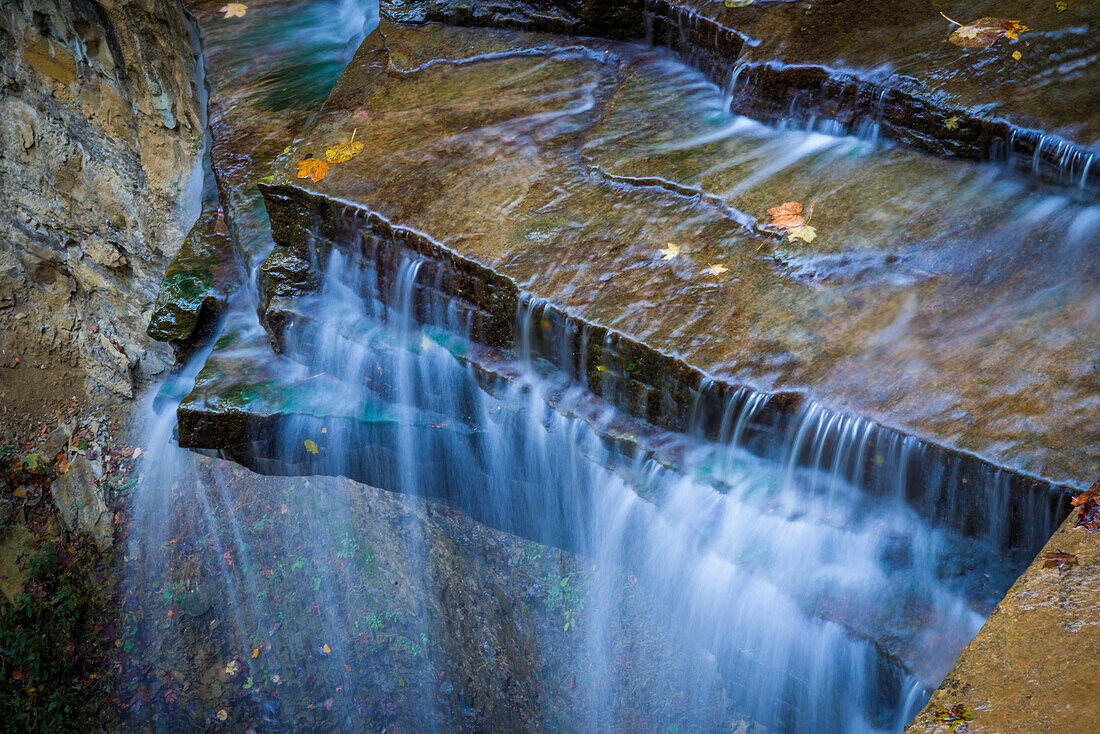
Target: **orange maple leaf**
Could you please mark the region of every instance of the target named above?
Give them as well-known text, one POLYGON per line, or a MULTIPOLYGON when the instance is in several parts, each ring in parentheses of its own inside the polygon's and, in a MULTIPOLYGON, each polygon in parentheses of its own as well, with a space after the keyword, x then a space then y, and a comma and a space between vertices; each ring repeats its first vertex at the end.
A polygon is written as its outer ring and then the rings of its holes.
POLYGON ((327 162, 313 157, 309 157, 299 162, 297 178, 309 178, 316 182, 318 182, 326 176, 329 166, 327 162))

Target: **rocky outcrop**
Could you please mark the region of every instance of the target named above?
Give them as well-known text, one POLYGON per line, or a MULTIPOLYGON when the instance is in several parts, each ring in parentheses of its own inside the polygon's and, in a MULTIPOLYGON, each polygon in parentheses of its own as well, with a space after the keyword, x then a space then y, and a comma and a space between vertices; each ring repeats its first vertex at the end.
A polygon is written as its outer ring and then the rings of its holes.
MULTIPOLYGON (((368 40, 301 141, 279 160, 266 192, 278 246, 264 265, 269 326, 278 344, 280 300, 317 287, 330 246, 367 261, 394 263, 402 250, 443 263, 437 287, 469 304, 474 338, 508 349, 520 296, 552 304, 548 310, 590 325, 588 342, 560 351, 575 363, 557 365, 585 376, 590 386, 625 410, 679 431, 704 379, 774 393, 803 392, 830 407, 870 418, 935 443, 1056 481, 1082 483, 1096 471, 1095 320, 1077 318, 1094 306, 1097 276, 1087 243, 1100 238, 1087 203, 1046 199, 1007 177, 995 182, 988 168, 897 149, 859 148, 855 141, 781 132, 696 112, 721 106, 720 94, 660 53, 621 44, 519 32, 386 25, 368 40), (767 208, 792 198, 813 204, 817 237, 809 245, 760 235, 767 208), (298 162, 354 135, 364 150, 316 182, 298 177, 298 162), (671 241, 680 251, 667 259, 660 251, 671 241), (1066 250, 1035 245, 1064 241, 1066 250)), ((531 331, 552 349, 562 344, 561 319, 547 317, 531 331)))
POLYGON ((100 550, 105 551, 113 543, 113 513, 108 506, 101 490, 98 486, 93 465, 89 460, 83 457, 77 457, 71 463, 66 471, 60 474, 51 486, 51 493, 63 519, 70 530, 84 532, 91 536, 100 550))
POLYGON ((1092 732, 1100 720, 1100 706, 1095 695, 1095 682, 1100 679, 1100 537, 1074 525, 1078 517, 1075 511, 1063 524, 1005 596, 977 636, 970 642, 929 702, 905 730, 905 734, 935 734, 946 731, 952 723, 963 723, 972 734, 1029 734, 1033 732, 1092 732))
MULTIPOLYGON (((66 376, 79 390, 82 382, 98 401, 130 397, 139 383, 168 366, 172 353, 145 335, 160 276, 197 212, 204 111, 203 91, 196 85, 196 35, 179 3, 139 0, 19 0, 0 9, 0 43, 6 48, 0 63, 0 181, 0 371, 0 402, 14 402, 17 391, 29 389, 19 374, 39 366, 46 375, 66 376)), ((52 390, 44 402, 57 400, 52 390)))

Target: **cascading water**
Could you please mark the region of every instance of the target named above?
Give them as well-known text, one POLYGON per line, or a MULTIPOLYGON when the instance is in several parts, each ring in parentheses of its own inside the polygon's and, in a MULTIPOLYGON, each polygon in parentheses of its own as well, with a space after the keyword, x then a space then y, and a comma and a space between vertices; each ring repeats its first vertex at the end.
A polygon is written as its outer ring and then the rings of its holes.
MULTIPOLYGON (((217 350, 220 360, 267 365, 272 387, 333 393, 347 422, 306 408, 279 426, 276 447, 239 460, 268 475, 177 448, 172 439, 177 407, 210 352, 199 353, 150 404, 149 470, 134 495, 124 636, 130 657, 134 725, 170 730, 222 725, 236 729, 401 730, 717 730, 740 718, 771 732, 898 732, 916 711, 1054 522, 1041 504, 1032 515, 1032 536, 1004 559, 1012 531, 1001 524, 1006 490, 988 476, 967 491, 988 491, 989 523, 966 539, 930 507, 938 498, 910 480, 921 444, 808 403, 791 425, 769 432, 757 422, 771 398, 743 388, 711 416, 700 389, 688 436, 647 428, 650 450, 621 428, 625 419, 583 384, 588 355, 569 354, 570 333, 546 344, 542 304, 528 297, 516 315, 517 359, 511 362, 472 343, 467 311, 430 293, 439 273, 432 262, 406 256, 392 271, 332 252, 322 288, 286 335, 285 356, 275 357, 256 318, 255 291, 243 291, 228 317, 217 350)), ((668 144, 667 151, 741 135, 765 140, 753 153, 766 161, 725 198, 819 153, 834 161, 870 149, 867 140, 791 131, 778 134, 738 117, 708 137, 668 144)), ((308 396, 288 394, 291 407, 311 406, 308 396)))
MULTIPOLYGON (((959 543, 920 519, 899 497, 870 497, 851 484, 838 466, 799 466, 794 460, 806 445, 819 454, 827 438, 860 431, 807 416, 792 433, 786 462, 756 459, 736 445, 694 440, 678 471, 606 448, 590 422, 568 417, 573 403, 590 403, 593 397, 564 380, 550 381, 523 364, 511 367, 517 377, 491 395, 479 388, 474 369, 455 359, 464 326, 447 309, 419 303, 417 280, 430 277, 420 261, 406 260, 398 269, 390 308, 375 296, 375 275, 333 255, 324 289, 298 331, 304 340, 288 344, 287 375, 327 375, 345 386, 350 404, 390 407, 393 432, 368 447, 310 418, 283 428, 281 455, 293 456, 304 443, 331 457, 326 472, 364 478, 387 489, 443 499, 485 524, 570 550, 595 561, 583 622, 576 620, 591 669, 581 683, 585 728, 604 730, 622 726, 607 691, 616 685, 611 619, 619 604, 617 576, 628 571, 666 616, 668 626, 714 656, 709 679, 680 683, 701 699, 717 679, 739 712, 775 731, 898 731, 924 699, 922 686, 934 683, 980 624, 993 596, 976 601, 969 577, 999 571, 994 549, 968 563, 968 573, 944 572, 959 543), (435 311, 436 330, 420 331, 413 317, 435 311)), ((231 549, 213 548, 246 569, 258 567, 239 526, 225 530, 231 549)), ((744 400, 741 414, 725 418, 736 437, 760 401, 744 400)), ((274 623, 270 612, 261 620, 240 620, 241 631, 274 623)), ((413 554, 429 552, 410 529, 407 546, 413 554)), ((228 589, 244 598, 233 607, 240 612, 255 590, 228 589)), ((611 409, 605 406, 591 422, 612 421, 611 409)), ((338 615, 328 598, 320 606, 338 615)))

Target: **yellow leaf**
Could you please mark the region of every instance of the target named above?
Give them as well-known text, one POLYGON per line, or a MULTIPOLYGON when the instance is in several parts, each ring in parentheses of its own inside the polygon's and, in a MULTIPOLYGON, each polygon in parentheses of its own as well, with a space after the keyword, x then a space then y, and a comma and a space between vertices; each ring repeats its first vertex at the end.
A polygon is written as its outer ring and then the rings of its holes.
POLYGON ((325 161, 310 157, 298 163, 297 178, 309 178, 316 182, 318 182, 324 178, 327 172, 329 166, 325 161))
POLYGON ((219 721, 225 722, 228 717, 228 713, 225 709, 221 709, 217 712, 216 716, 219 721))
POLYGON ((331 653, 331 651, 330 647, 326 644, 324 644, 322 648, 323 653, 327 655, 331 653))
POLYGON ((258 657, 259 653, 259 648, 254 648, 251 657, 254 659, 258 657))
POLYGON ((247 11, 247 6, 242 3, 229 3, 219 11, 223 13, 225 18, 244 17, 247 11))
POLYGON ((1068 9, 1068 4, 1065 2, 1056 2, 1055 7, 1058 13, 1062 13, 1068 9))
POLYGON ((812 226, 804 225, 803 226, 791 228, 788 233, 789 237, 789 242, 793 242, 797 239, 801 240, 806 243, 812 242, 816 237, 816 231, 812 226))
POLYGON ((662 260, 670 260, 677 256, 681 251, 680 246, 673 243, 668 243, 665 249, 658 250, 662 255, 662 260))
POLYGON ((943 120, 944 124, 947 129, 954 130, 959 128, 959 116, 951 116, 943 120))
POLYGON ((1019 51, 1014 51, 1012 55, 1012 58, 1017 61, 1020 61, 1022 58, 1022 53, 1019 51))
POLYGON ((315 455, 319 453, 319 449, 318 444, 311 440, 307 439, 304 442, 305 449, 309 452, 315 455))
POLYGON ((325 153, 326 160, 330 163, 343 163, 349 161, 363 150, 363 143, 359 141, 350 141, 348 142, 335 145, 327 149, 325 153))
POLYGON ((716 276, 720 275, 726 272, 728 272, 728 268, 720 264, 714 264, 706 269, 706 272, 711 275, 716 276))

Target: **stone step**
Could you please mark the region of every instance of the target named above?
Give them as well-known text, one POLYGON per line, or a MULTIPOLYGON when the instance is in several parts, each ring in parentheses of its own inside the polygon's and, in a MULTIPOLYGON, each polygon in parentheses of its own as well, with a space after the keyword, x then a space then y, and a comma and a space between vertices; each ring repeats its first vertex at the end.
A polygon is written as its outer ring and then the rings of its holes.
POLYGON ((1098 320, 1086 316, 1096 305, 1099 231, 1093 207, 1026 186, 980 165, 935 159, 895 147, 867 147, 853 139, 774 130, 723 115, 718 90, 659 51, 602 41, 436 25, 417 28, 386 26, 364 44, 315 122, 279 161, 265 192, 278 246, 263 266, 269 327, 277 336, 279 301, 316 288, 331 247, 370 259, 408 250, 446 264, 441 287, 470 304, 474 339, 509 350, 520 296, 542 300, 591 335, 560 368, 587 376, 590 387, 619 406, 659 425, 681 430, 699 385, 748 386, 759 392, 800 393, 846 414, 858 415, 944 448, 1052 481, 1083 485, 1096 471, 1100 405, 1094 383, 1098 320), (815 240, 806 246, 759 235, 766 208, 791 199, 814 205, 815 240), (320 182, 297 178, 297 163, 353 136, 366 147, 351 161, 333 164, 320 182), (607 340, 636 375, 617 398, 603 389, 610 376, 597 370, 607 340), (682 253, 665 261, 660 252, 671 241, 682 253), (716 277, 705 272, 714 263, 730 269, 716 277))
POLYGON ((382 19, 405 24, 432 22, 644 41, 671 49, 729 91, 734 111, 762 120, 829 120, 850 133, 873 126, 895 140, 936 154, 980 160, 1008 160, 1046 179, 1094 189, 1100 180, 1100 103, 1096 98, 1099 6, 1096 2, 1071 3, 1060 13, 1049 2, 1011 3, 989 0, 950 10, 965 24, 984 16, 1009 17, 1032 27, 1017 43, 1004 38, 989 50, 962 50, 947 40, 955 27, 931 4, 889 0, 869 5, 848 0, 824 2, 755 2, 736 9, 705 0, 655 0, 571 2, 564 0, 382 0, 382 19))

